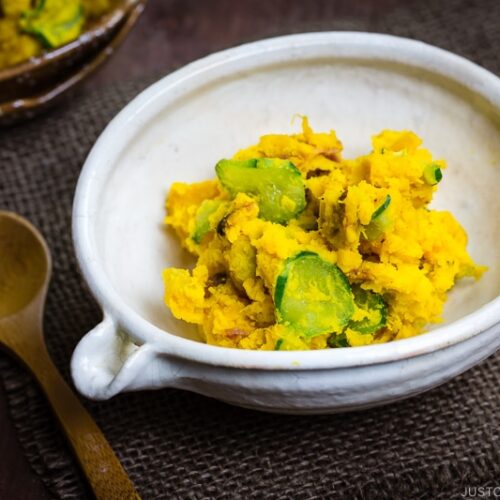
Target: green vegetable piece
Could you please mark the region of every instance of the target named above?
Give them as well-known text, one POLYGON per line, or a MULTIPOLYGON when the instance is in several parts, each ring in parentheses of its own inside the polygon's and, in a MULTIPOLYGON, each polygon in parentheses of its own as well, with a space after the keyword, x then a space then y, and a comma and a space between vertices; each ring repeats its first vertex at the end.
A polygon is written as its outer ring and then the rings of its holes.
POLYGON ((239 237, 238 239, 234 240, 226 254, 226 261, 232 283, 241 294, 243 296, 247 295, 244 284, 249 279, 254 279, 256 276, 256 262, 257 254, 255 248, 246 237, 239 237))
POLYGON ((348 326, 352 329, 362 334, 373 334, 379 330, 387 324, 387 306, 381 295, 371 291, 362 289, 359 285, 354 285, 352 288, 355 303, 357 307, 367 312, 367 317, 366 317, 359 321, 351 321, 348 326))
POLYGON ((440 168, 437 164, 432 163, 425 166, 423 173, 423 177, 426 183, 432 186, 437 184, 441 181, 442 177, 442 172, 440 168))
POLYGON ((27 11, 23 13, 19 21, 21 29, 26 32, 37 36, 47 48, 55 48, 63 45, 77 38, 81 33, 84 22, 84 13, 82 4, 80 0, 39 0, 35 8, 27 11))
POLYGON ((217 175, 224 188, 234 197, 237 193, 242 192, 256 196, 259 204, 259 217, 272 222, 283 224, 294 218, 302 212, 306 205, 305 188, 300 171, 290 162, 286 160, 264 158, 241 161, 237 160, 222 160, 217 163, 216 168, 217 175))
POLYGON ((281 347, 283 343, 283 339, 281 338, 279 338, 276 342, 274 350, 280 350, 281 347))
POLYGON ((371 221, 373 221, 379 218, 386 210, 389 206, 391 202, 391 197, 392 196, 388 195, 387 196, 383 203, 373 212, 372 216, 371 221))
POLYGON ((345 275, 337 266, 322 259, 316 254, 311 252, 302 252, 297 255, 286 260, 283 269, 276 282, 274 298, 278 321, 308 337, 330 332, 340 332, 348 323, 354 312, 354 301, 349 283, 345 275))
POLYGON ((344 332, 337 334, 333 334, 327 339, 328 346, 332 348, 349 347, 350 345, 344 332))
POLYGON ((368 240, 374 240, 380 237, 391 226, 392 222, 388 215, 388 211, 387 210, 390 205, 391 201, 391 196, 387 194, 387 196, 383 203, 373 212, 370 223, 365 227, 365 233, 368 240))
POLYGON ((216 212, 223 202, 220 200, 212 200, 208 199, 203 201, 197 211, 195 219, 195 227, 193 232, 191 236, 194 241, 199 244, 207 233, 213 230, 217 227, 217 224, 214 225, 210 223, 210 216, 216 212))

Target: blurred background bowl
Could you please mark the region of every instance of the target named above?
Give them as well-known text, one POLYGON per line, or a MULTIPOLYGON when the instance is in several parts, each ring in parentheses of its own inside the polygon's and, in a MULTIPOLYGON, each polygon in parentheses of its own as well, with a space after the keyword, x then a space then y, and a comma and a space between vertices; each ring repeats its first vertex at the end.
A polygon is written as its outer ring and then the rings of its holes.
POLYGON ((67 93, 91 74, 111 56, 136 23, 146 4, 146 0, 123 0, 113 10, 90 22, 86 30, 75 40, 58 48, 47 51, 20 64, 0 70, 0 125, 9 125, 33 117, 57 102, 67 93))

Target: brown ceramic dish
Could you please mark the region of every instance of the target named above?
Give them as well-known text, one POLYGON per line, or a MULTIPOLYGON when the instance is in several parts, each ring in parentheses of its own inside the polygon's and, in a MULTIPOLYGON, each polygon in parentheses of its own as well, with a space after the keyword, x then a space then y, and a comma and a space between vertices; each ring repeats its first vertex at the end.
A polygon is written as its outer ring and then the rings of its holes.
POLYGON ((124 0, 112 11, 95 22, 76 40, 57 49, 50 51, 19 65, 0 71, 0 125, 8 125, 33 116, 48 107, 92 73, 110 57, 129 32, 144 9, 146 0, 124 0))

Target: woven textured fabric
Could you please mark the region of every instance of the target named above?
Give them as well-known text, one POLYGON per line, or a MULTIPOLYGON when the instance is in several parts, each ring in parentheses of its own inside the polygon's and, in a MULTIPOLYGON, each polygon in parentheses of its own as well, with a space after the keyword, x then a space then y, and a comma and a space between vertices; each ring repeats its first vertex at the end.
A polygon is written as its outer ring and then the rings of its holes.
MULTIPOLYGON (((86 402, 144 499, 169 498, 389 498, 458 498, 466 487, 500 486, 500 352, 476 367, 443 386, 418 397, 377 409, 334 416, 300 417, 272 415, 236 408, 195 394, 174 390, 119 395, 111 401, 96 403, 86 402)), ((67 380, 70 355, 80 337, 100 321, 101 312, 80 278, 72 247, 70 226, 72 199, 80 168, 95 139, 114 114, 153 79, 118 84, 74 99, 66 106, 24 125, 0 132, 0 207, 26 215, 46 236, 54 258, 53 278, 49 292, 44 326, 50 353, 67 380)), ((500 0, 412 2, 377 21, 324 20, 296 26, 297 30, 351 28, 383 31, 417 38, 463 54, 500 75, 500 0)), ((5 386, 11 416, 27 458, 54 498, 85 498, 90 495, 82 477, 36 384, 20 366, 2 353, 0 357, 0 375, 5 386)))

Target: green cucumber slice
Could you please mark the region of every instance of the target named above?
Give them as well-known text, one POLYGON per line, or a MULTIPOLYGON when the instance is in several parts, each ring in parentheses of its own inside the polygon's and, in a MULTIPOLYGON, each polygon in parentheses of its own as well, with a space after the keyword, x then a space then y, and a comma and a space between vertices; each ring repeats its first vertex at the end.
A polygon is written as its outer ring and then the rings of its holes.
POLYGON ((207 233, 213 230, 217 227, 217 224, 210 224, 210 216, 217 211, 218 208, 222 205, 223 201, 207 199, 202 202, 197 211, 195 219, 195 227, 191 236, 194 241, 199 244, 207 233))
POLYGON ((20 20, 20 25, 23 31, 37 36, 47 48, 55 48, 63 45, 77 38, 80 34, 85 20, 83 8, 82 4, 80 0, 39 0, 35 8, 24 12, 20 20))
POLYGON ((354 301, 349 283, 345 275, 337 266, 322 259, 316 254, 311 252, 302 252, 297 255, 286 260, 283 269, 276 282, 274 298, 278 321, 309 337, 330 332, 340 332, 348 323, 354 312, 354 301))
POLYGON ((328 339, 327 342, 329 347, 333 348, 350 347, 350 345, 344 332, 336 334, 332 334, 328 339))
POLYGON ((365 227, 365 233, 368 240, 374 240, 380 237, 390 226, 392 222, 388 215, 388 211, 387 210, 390 205, 391 201, 391 196, 387 194, 387 196, 383 203, 373 212, 370 223, 365 227))
POLYGON ((351 321, 348 326, 352 329, 362 334, 373 334, 379 330, 387 324, 387 306, 381 295, 371 291, 362 289, 359 285, 354 285, 352 288, 355 303, 357 307, 369 313, 369 316, 359 321, 351 321))
POLYGON ((272 222, 283 224, 294 218, 302 212, 306 205, 305 186, 300 172, 290 161, 278 159, 261 158, 241 161, 237 160, 222 160, 217 163, 216 168, 217 175, 224 188, 234 197, 237 193, 242 192, 256 196, 259 204, 259 217, 272 222))
POLYGON ((426 183, 432 186, 438 184, 441 180, 443 176, 439 165, 433 163, 425 166, 423 173, 423 177, 426 183))

